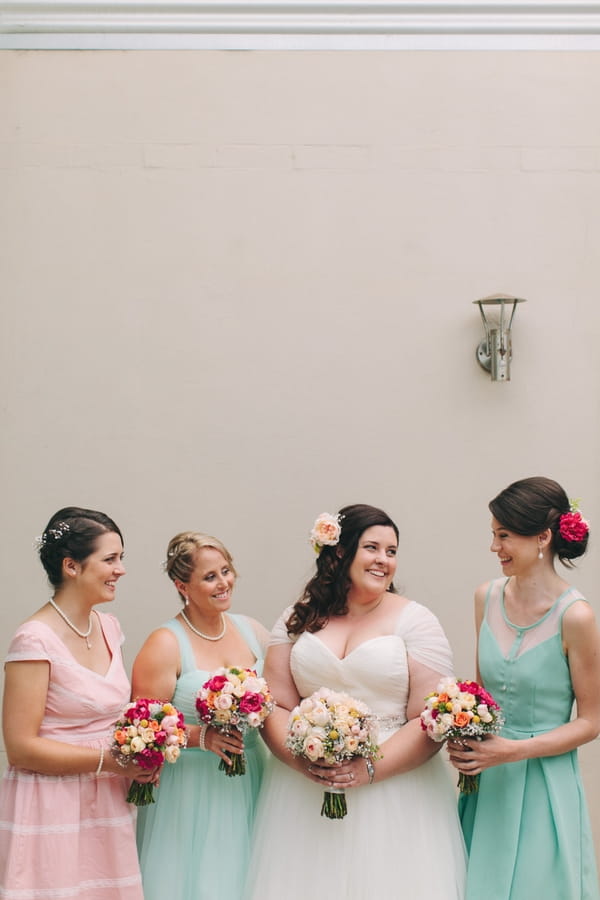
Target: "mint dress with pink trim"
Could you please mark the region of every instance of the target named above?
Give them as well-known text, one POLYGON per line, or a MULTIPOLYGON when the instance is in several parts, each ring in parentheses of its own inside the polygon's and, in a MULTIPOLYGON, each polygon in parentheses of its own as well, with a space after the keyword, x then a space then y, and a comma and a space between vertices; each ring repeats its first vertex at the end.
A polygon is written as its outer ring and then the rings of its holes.
MULTIPOLYGON (((0 899, 13 900, 144 900, 135 844, 135 809, 124 800, 130 783, 126 779, 109 773, 50 776, 9 766, 0 784, 0 899)), ((19 627, 10 645, 6 662, 44 660, 50 662, 50 680, 40 736, 57 741, 98 749, 109 746, 110 731, 130 697, 130 684, 122 662, 121 646, 123 638, 118 621, 110 614, 97 613, 112 658, 106 675, 100 675, 80 665, 52 629, 42 622, 31 619, 19 627)))
MULTIPOLYGON (((479 792, 460 798, 461 819, 469 854, 467 900, 572 900, 599 900, 600 894, 590 827, 576 750, 556 756, 530 759, 490 768, 481 774, 479 792)), ((555 602, 547 614, 531 626, 517 627, 508 620, 504 605, 505 577, 490 583, 479 638, 479 665, 483 684, 504 709, 506 721, 501 734, 512 739, 523 739, 550 731, 570 721, 574 697, 568 662, 562 646, 562 619, 571 604, 585 600, 575 588, 568 588, 555 602)))

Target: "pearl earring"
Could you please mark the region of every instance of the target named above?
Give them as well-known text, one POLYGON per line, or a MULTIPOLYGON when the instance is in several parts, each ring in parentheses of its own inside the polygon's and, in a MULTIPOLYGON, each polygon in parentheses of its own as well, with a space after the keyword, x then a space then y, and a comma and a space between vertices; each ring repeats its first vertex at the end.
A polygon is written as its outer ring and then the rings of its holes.
POLYGON ((184 605, 186 608, 189 604, 189 597, 188 597, 184 595, 184 605))
POLYGON ((538 554, 538 559, 543 559, 543 551, 541 546, 540 546, 538 554))

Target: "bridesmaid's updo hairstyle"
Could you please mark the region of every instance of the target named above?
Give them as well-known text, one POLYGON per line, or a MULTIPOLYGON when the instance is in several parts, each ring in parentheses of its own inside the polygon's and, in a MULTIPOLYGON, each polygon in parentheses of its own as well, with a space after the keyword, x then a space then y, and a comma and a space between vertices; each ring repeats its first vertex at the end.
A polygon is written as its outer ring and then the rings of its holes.
POLYGON ((509 531, 526 536, 534 536, 548 529, 552 532, 551 550, 565 567, 573 567, 571 560, 581 557, 587 550, 589 531, 579 540, 567 539, 560 533, 560 518, 571 511, 572 507, 565 491, 556 481, 545 477, 538 476, 520 480, 510 485, 489 503, 489 509, 496 520, 509 531))
MULTIPOLYGON (((173 582, 180 581, 185 584, 189 582, 197 563, 196 555, 198 550, 208 548, 216 550, 224 556, 233 574, 237 578, 237 573, 234 566, 232 556, 222 542, 209 535, 193 531, 186 531, 178 534, 171 539, 168 545, 166 559, 163 565, 165 571, 173 582)), ((185 603, 185 596, 178 590, 181 600, 185 603)))
POLYGON ((83 563, 95 551, 98 539, 104 533, 116 533, 123 543, 122 534, 115 522, 102 512, 78 507, 65 507, 52 516, 43 533, 36 541, 40 558, 50 583, 55 588, 59 588, 63 581, 63 560, 69 558, 79 563, 83 563))
MULTIPOLYGON (((374 526, 392 527, 397 540, 399 536, 397 525, 383 510, 365 504, 355 504, 341 508, 338 514, 341 529, 338 543, 332 546, 326 545, 321 547, 316 563, 317 572, 308 582, 299 601, 294 605, 293 610, 286 624, 289 635, 298 635, 305 631, 316 632, 325 626, 330 616, 346 614, 347 610, 347 596, 351 585, 349 571, 355 556, 361 536, 366 530, 374 526)), ((397 593, 392 583, 389 588, 390 592, 397 593)))

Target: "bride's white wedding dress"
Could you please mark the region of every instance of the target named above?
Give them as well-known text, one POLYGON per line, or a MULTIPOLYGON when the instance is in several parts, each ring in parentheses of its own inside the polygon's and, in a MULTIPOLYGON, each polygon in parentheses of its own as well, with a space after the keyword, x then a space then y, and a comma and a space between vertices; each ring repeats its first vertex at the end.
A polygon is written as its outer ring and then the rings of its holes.
MULTIPOLYGON (((457 811, 453 777, 440 753, 412 772, 346 791, 348 814, 340 821, 319 816, 324 789, 272 757, 268 765, 260 796, 246 897, 251 900, 330 900, 336 896, 345 900, 375 900, 386 897, 408 900, 463 900, 465 875, 465 852, 457 811)), ((291 652, 291 671, 301 698, 324 686, 347 693, 366 703, 379 718, 381 743, 405 723, 409 683, 407 655, 446 676, 453 672, 449 645, 436 617, 424 607, 412 601, 400 612, 395 633, 370 639, 339 660, 316 634, 304 632, 295 642, 291 652)), ((272 643, 291 642, 285 630, 286 610, 274 629, 272 643)))

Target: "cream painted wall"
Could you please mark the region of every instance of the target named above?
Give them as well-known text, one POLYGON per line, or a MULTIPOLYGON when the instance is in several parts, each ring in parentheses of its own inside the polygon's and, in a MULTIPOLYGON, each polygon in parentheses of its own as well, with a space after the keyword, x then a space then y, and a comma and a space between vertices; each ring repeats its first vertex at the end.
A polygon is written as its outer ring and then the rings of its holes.
MULTIPOLYGON (((240 572, 236 606, 269 624, 296 597, 313 564, 307 533, 317 513, 357 501, 382 505, 397 519, 401 532, 400 571, 405 591, 438 613, 455 648, 458 672, 473 675, 472 592, 477 583, 499 571, 489 552, 488 499, 513 479, 542 472, 561 480, 593 523, 600 522, 598 383, 600 192, 600 56, 594 53, 274 52, 5 52, 0 53, 0 264, 2 273, 3 503, 0 509, 4 647, 17 624, 45 600, 48 593, 31 544, 55 508, 77 503, 107 510, 125 530, 128 573, 114 607, 126 631, 128 664, 149 631, 178 609, 177 598, 159 567, 170 535, 183 528, 207 529, 230 545, 240 572), (482 326, 473 300, 499 290, 528 298, 515 315, 513 382, 493 385, 474 360, 482 326)), ((574 580, 596 606, 600 556, 594 541, 574 580)), ((598 741, 581 752, 588 776, 598 768, 598 741)), ((596 832, 600 835, 600 792, 588 777, 596 832)))

